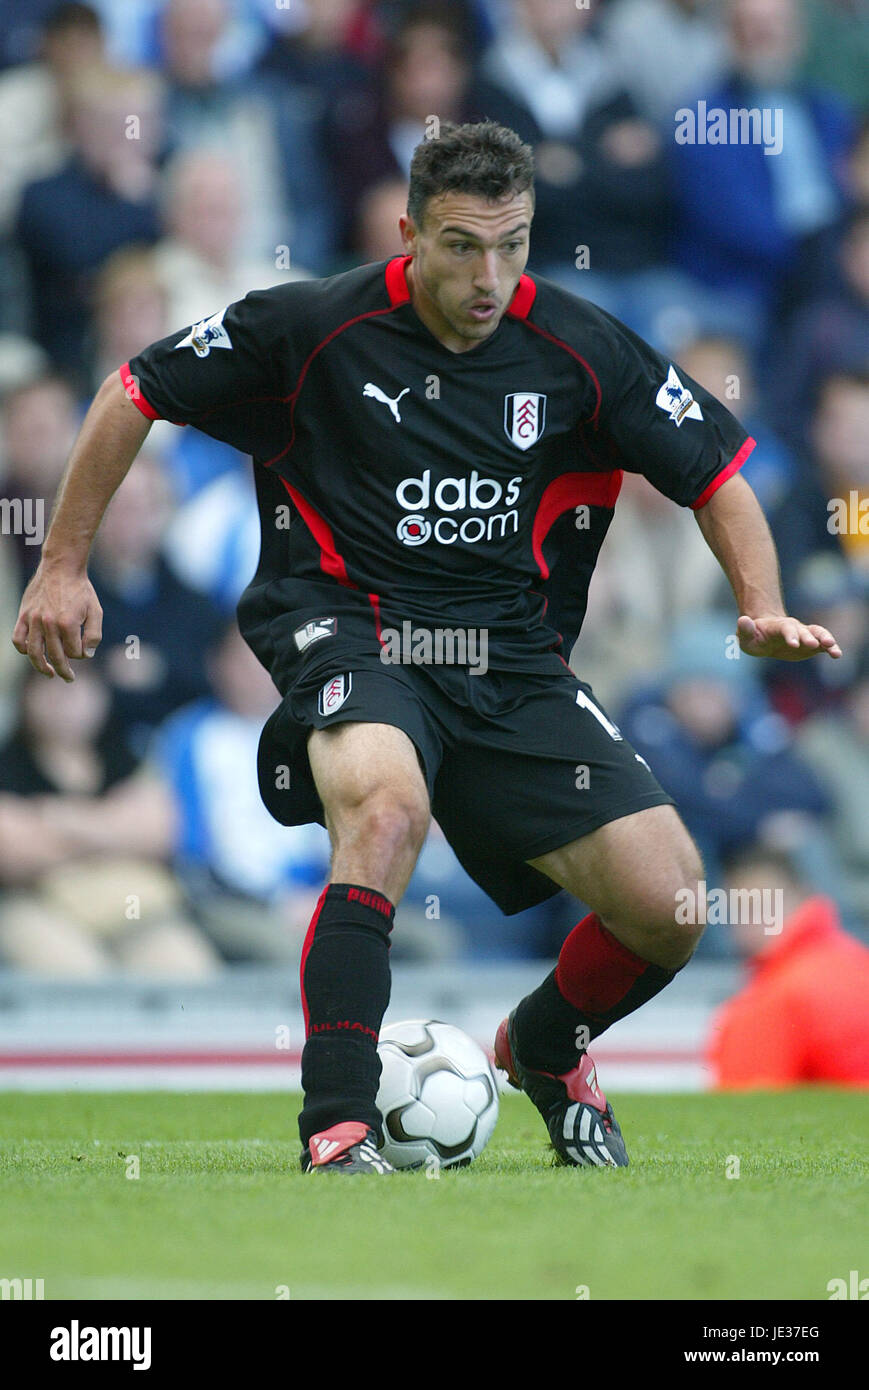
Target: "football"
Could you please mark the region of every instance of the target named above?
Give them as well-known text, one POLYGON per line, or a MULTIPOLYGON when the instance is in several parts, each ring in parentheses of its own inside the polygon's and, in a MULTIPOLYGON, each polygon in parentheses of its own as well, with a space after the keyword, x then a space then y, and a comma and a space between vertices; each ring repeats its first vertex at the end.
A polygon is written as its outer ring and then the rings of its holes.
POLYGON ((395 1168, 442 1167, 465 1165, 481 1154, 492 1134, 499 1112, 498 1090, 493 1068, 480 1046, 458 1027, 435 1020, 411 1020, 387 1026, 381 1032, 378 1049, 383 1067, 377 1101, 383 1120, 383 1143, 381 1151, 395 1168))

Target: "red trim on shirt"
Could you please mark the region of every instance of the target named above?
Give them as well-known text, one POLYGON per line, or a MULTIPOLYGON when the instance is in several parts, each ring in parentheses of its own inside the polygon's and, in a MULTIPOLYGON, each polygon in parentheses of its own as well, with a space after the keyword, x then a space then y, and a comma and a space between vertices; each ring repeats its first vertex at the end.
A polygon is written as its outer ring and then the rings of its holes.
POLYGON ((320 565, 323 572, 336 579, 345 587, 358 588, 348 577, 344 559, 337 551, 332 530, 325 520, 285 478, 280 479, 321 551, 320 565))
POLYGON ((523 273, 520 277, 516 290, 507 311, 511 316, 526 320, 536 296, 537 288, 535 281, 529 276, 523 273))
POLYGON ((153 421, 162 418, 143 396, 137 381, 130 371, 128 362, 119 367, 119 372, 126 394, 146 418, 153 421))
POLYGON ((295 434, 294 423, 294 410, 309 367, 316 355, 336 336, 354 324, 376 316, 391 313, 394 305, 384 308, 367 311, 345 321, 340 324, 315 345, 303 364, 293 391, 286 397, 274 398, 290 404, 290 440, 279 453, 263 463, 263 467, 270 467, 287 453, 293 446, 295 434))
POLYGON ((730 463, 725 466, 707 486, 696 500, 690 505, 693 510, 701 508, 727 479, 740 469, 756 445, 754 438, 748 437, 730 463))
POLYGON ((368 597, 374 613, 375 623, 375 630, 378 642, 383 646, 380 606, 380 596, 369 592, 368 597))
MULTIPOLYGON (((391 306, 396 307, 410 301, 411 295, 406 276, 406 269, 412 258, 408 255, 395 257, 389 261, 385 269, 385 283, 391 306)), ((525 319, 530 311, 537 292, 536 282, 526 274, 522 274, 507 310, 512 316, 525 319)))
POLYGON ((385 270, 385 283, 391 306, 395 307, 410 301, 410 291, 407 281, 405 271, 412 257, 408 256, 398 256, 389 261, 385 270))
POLYGON ((550 571, 543 555, 543 544, 551 528, 562 514, 580 504, 595 505, 614 509, 623 479, 623 470, 615 470, 607 473, 586 472, 560 475, 547 486, 536 511, 532 529, 532 543, 533 553, 543 578, 548 578, 550 571))
MULTIPOLYGON (((321 553, 320 564, 322 571, 346 587, 358 590, 358 586, 348 576, 344 559, 337 551, 333 533, 327 522, 285 478, 280 479, 302 518, 319 547, 321 553)), ((382 646, 381 627, 380 596, 369 592, 368 597, 373 611, 376 637, 382 646)))

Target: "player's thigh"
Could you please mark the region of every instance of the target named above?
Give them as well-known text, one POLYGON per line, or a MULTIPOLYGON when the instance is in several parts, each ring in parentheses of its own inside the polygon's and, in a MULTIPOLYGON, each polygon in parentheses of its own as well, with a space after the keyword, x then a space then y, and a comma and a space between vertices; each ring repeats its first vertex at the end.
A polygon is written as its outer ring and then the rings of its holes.
POLYGON ((681 889, 689 888, 694 892, 703 874, 702 861, 693 840, 673 805, 653 806, 613 820, 566 845, 528 862, 585 902, 608 923, 641 931, 667 927, 674 923, 681 889))
POLYGON ((431 812, 427 788, 414 741, 401 729, 388 724, 348 721, 323 729, 313 729, 308 740, 308 757, 317 790, 324 807, 327 825, 334 842, 346 841, 349 836, 361 834, 389 839, 404 837, 419 848, 427 830, 431 812))

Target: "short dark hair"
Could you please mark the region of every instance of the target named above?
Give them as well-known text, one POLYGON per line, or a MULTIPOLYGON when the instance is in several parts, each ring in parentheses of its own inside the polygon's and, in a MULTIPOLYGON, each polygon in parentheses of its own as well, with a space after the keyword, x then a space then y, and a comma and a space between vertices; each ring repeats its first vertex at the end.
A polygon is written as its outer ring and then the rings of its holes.
POLYGON ((811 883, 793 851, 759 840, 742 841, 728 847, 721 855, 721 866, 724 877, 736 877, 759 870, 774 870, 797 888, 808 891, 811 883))
POLYGON ((452 191, 474 194, 493 201, 530 190, 534 199, 534 164, 532 151, 514 131, 489 120, 474 124, 443 123, 437 138, 423 140, 416 148, 411 163, 407 210, 414 222, 420 225, 426 203, 431 197, 452 191))

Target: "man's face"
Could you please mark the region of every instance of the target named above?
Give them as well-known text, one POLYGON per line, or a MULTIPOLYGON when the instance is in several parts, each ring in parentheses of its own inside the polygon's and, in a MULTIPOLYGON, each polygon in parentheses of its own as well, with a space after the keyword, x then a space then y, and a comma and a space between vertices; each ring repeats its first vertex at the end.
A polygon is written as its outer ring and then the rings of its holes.
POLYGON ((869 390, 860 382, 843 378, 830 381, 823 390, 820 403, 812 424, 812 437, 823 474, 823 484, 845 493, 851 488, 861 489, 869 486, 869 458, 866 451, 866 441, 869 436, 869 390))
POLYGON ((765 864, 761 861, 731 871, 722 877, 728 902, 737 906, 736 919, 728 924, 739 956, 752 960, 775 950, 783 932, 787 931, 785 923, 807 897, 807 891, 802 889, 774 863, 765 864))
POLYGON ((729 14, 731 38, 740 71, 759 82, 774 82, 784 80, 792 71, 803 43, 799 10, 793 0, 731 0, 729 14))
POLYGON ((420 226, 407 216, 400 218, 400 228, 405 249, 413 258, 407 274, 414 307, 428 328, 451 352, 465 352, 493 334, 511 301, 528 258, 530 225, 533 213, 531 192, 526 191, 493 203, 477 195, 449 192, 428 199, 420 226))

